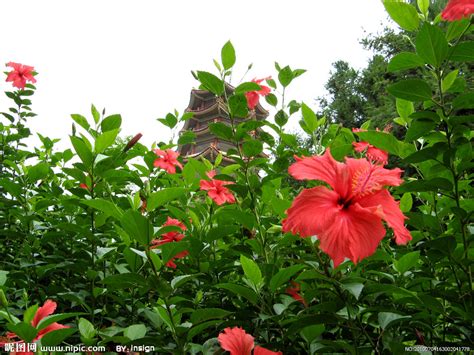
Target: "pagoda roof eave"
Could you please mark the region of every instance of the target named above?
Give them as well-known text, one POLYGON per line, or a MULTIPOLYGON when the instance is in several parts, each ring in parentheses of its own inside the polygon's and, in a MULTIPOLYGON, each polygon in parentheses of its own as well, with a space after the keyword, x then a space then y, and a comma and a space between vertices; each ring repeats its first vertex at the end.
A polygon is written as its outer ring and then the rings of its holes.
MULTIPOLYGON (((196 98, 198 98, 202 100, 211 99, 216 96, 214 94, 206 90, 202 89, 192 89, 191 91, 189 104, 185 111, 190 112, 197 113, 198 111, 191 109, 194 105, 196 98)), ((256 113, 266 117, 269 115, 269 111, 268 111, 262 106, 260 101, 255 108, 256 113)), ((226 82, 225 84, 227 92, 232 93, 236 88, 230 84, 226 82)), ((204 112, 204 110, 200 112, 204 112)))

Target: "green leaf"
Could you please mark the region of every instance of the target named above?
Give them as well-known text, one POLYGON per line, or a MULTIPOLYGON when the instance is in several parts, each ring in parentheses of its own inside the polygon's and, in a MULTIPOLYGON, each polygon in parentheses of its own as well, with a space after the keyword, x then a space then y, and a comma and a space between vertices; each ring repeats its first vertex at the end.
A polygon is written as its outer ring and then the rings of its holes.
POLYGON ((191 315, 190 320, 193 324, 195 324, 206 321, 212 319, 221 319, 233 313, 223 309, 217 308, 205 308, 203 309, 198 309, 194 311, 191 315))
POLYGON ((164 117, 166 118, 158 118, 158 122, 159 121, 166 126, 172 129, 175 127, 178 121, 177 117, 174 115, 170 113, 169 113, 164 117))
POLYGON ((167 325, 170 330, 173 329, 173 324, 168 313, 166 309, 161 306, 157 306, 155 309, 163 322, 167 325))
MULTIPOLYGON (((214 215, 217 220, 222 224, 228 224, 237 223, 242 225, 249 229, 253 229, 256 223, 255 216, 251 213, 243 211, 238 210, 233 206, 225 206, 228 208, 222 208, 214 215)), ((231 188, 236 185, 227 185, 231 188)))
POLYGON ((80 312, 77 312, 73 313, 67 313, 55 314, 48 316, 44 318, 38 323, 37 328, 39 330, 41 330, 54 323, 59 322, 66 319, 82 315, 84 315, 85 314, 80 312))
POLYGON ((38 330, 30 324, 29 324, 22 322, 21 323, 13 324, 11 323, 7 324, 7 329, 16 334, 20 339, 24 340, 25 343, 31 343, 32 341, 36 336, 38 332, 38 330))
POLYGON ((460 35, 465 32, 466 28, 470 26, 470 22, 468 18, 462 19, 464 20, 450 22, 447 31, 446 37, 448 41, 459 38, 460 35))
POLYGON ((131 237, 137 241, 143 246, 148 246, 153 238, 153 227, 146 217, 145 217, 138 212, 133 210, 128 210, 122 217, 120 220, 122 226, 127 233, 131 237))
POLYGON ((95 329, 93 324, 86 319, 84 318, 80 318, 78 324, 78 328, 80 333, 83 338, 88 339, 86 340, 93 339, 96 335, 97 333, 95 329))
POLYGON ((72 119, 78 124, 82 127, 87 130, 91 127, 90 126, 86 118, 83 116, 79 114, 71 114, 72 119))
POLYGON ((101 199, 94 199, 92 200, 83 200, 81 201, 82 203, 95 209, 103 212, 107 215, 115 218, 118 220, 120 220, 123 214, 123 211, 112 202, 107 200, 101 199))
POLYGON ((397 314, 389 312, 380 312, 378 315, 378 321, 382 329, 386 329, 390 323, 394 322, 394 321, 402 319, 411 318, 410 316, 404 316, 397 314))
POLYGON ((231 42, 229 41, 225 43, 226 44, 222 47, 221 54, 221 59, 223 66, 225 70, 232 68, 235 63, 236 59, 235 50, 231 42))
POLYGON ((450 59, 454 61, 458 61, 469 62, 474 61, 474 42, 470 41, 471 42, 462 42, 453 47, 452 50, 450 59))
POLYGON ((286 66, 279 71, 278 77, 279 81, 283 87, 287 87, 291 82, 294 78, 294 76, 293 72, 289 66, 286 66))
POLYGON ((277 98, 274 94, 270 93, 264 97, 267 103, 275 107, 276 107, 278 103, 278 99, 277 98))
POLYGON ((93 156, 91 151, 84 141, 80 138, 74 136, 70 136, 70 139, 72 144, 74 148, 79 157, 86 167, 87 168, 91 166, 93 158, 93 156))
POLYGON ((253 157, 259 155, 263 150, 263 144, 260 140, 251 140, 245 141, 242 146, 242 149, 245 156, 249 157, 253 157))
POLYGON ((253 304, 257 304, 257 294, 251 289, 245 286, 229 283, 223 283, 215 286, 217 288, 225 289, 229 291, 246 299, 253 304))
POLYGON ((100 114, 94 105, 92 103, 91 108, 91 113, 93 117, 95 123, 98 124, 98 123, 100 119, 100 114))
POLYGON ((59 345, 64 342, 64 340, 71 336, 78 331, 77 330, 76 328, 64 328, 62 329, 54 330, 47 333, 41 338, 41 345, 44 346, 55 346, 59 345))
POLYGON ((463 94, 457 97, 453 100, 453 107, 457 109, 473 109, 474 107, 474 92, 468 92, 470 93, 463 94))
POLYGON ((429 132, 437 126, 437 123, 430 119, 426 118, 420 118, 413 120, 406 134, 405 139, 406 142, 410 142, 424 135, 429 132))
POLYGON ((205 88, 207 90, 213 93, 218 96, 222 95, 224 92, 224 85, 223 81, 214 75, 210 73, 202 71, 197 71, 197 73, 198 79, 205 88))
POLYGON ((426 16, 428 15, 428 13, 430 2, 429 0, 417 0, 417 4, 420 11, 420 12, 426 16))
POLYGON ((311 344, 317 338, 323 334, 326 329, 324 325, 320 324, 316 324, 314 325, 308 326, 302 329, 300 333, 303 339, 309 344, 311 344))
MULTIPOLYGON (((231 96, 228 101, 231 115, 233 117, 246 118, 248 114, 248 106, 246 97, 242 94, 237 94, 231 96)), ((232 137, 232 131, 230 131, 230 137, 232 137)), ((229 132, 225 133, 229 135, 229 132)), ((232 138, 228 138, 226 139, 230 139, 232 138)))
POLYGON ((288 121, 288 115, 284 110, 280 110, 276 113, 275 118, 275 122, 281 127, 285 125, 288 121))
POLYGON ((410 69, 422 66, 424 65, 424 60, 414 53, 408 52, 401 52, 393 57, 390 61, 387 68, 388 72, 393 72, 410 69))
POLYGON ((282 285, 288 282, 288 280, 298 272, 302 270, 304 266, 300 264, 297 264, 280 270, 271 278, 270 282, 269 287, 272 292, 274 292, 282 285))
POLYGON ((235 94, 245 94, 246 92, 255 91, 259 91, 261 90, 261 86, 258 84, 254 82, 244 82, 236 87, 234 91, 235 94))
POLYGON ((112 130, 106 131, 96 138, 95 143, 95 153, 99 154, 112 145, 116 139, 119 129, 114 129, 112 130))
POLYGON ((408 212, 410 211, 412 207, 413 201, 411 193, 404 193, 401 199, 400 200, 400 208, 402 212, 408 212))
POLYGON ((171 282, 171 286, 173 289, 177 289, 178 288, 187 282, 196 278, 200 274, 194 274, 190 275, 182 275, 174 277, 172 281, 171 282))
POLYGON ((263 280, 263 278, 260 270, 256 262, 248 258, 241 254, 240 259, 241 265, 245 275, 249 281, 250 281, 256 286, 260 285, 263 280))
POLYGON ((28 168, 28 177, 30 181, 31 182, 35 182, 44 178, 47 177, 50 171, 49 169, 49 165, 45 162, 41 162, 36 165, 28 168))
POLYGON ((396 98, 396 108, 399 115, 402 118, 406 121, 409 121, 409 117, 414 111, 414 106, 412 102, 398 98, 396 98))
POLYGON ((418 34, 416 38, 416 47, 417 53, 425 62, 434 66, 439 67, 448 54, 448 43, 444 34, 438 27, 431 25, 426 21, 418 34))
POLYGON ((107 117, 101 122, 101 126, 102 132, 105 132, 118 129, 120 128, 122 122, 122 118, 120 114, 115 114, 107 117))
POLYGON ((420 253, 419 251, 415 251, 404 255, 398 260, 394 262, 395 269, 402 274, 409 270, 415 266, 416 266, 420 257, 420 253))
POLYGON ((422 80, 418 79, 406 79, 408 80, 403 80, 391 85, 386 90, 395 97, 415 102, 416 101, 420 101, 431 100, 432 96, 432 92, 431 88, 428 83, 422 80))
POLYGON ((145 325, 143 324, 135 324, 125 328, 123 332, 124 336, 133 341, 134 340, 144 338, 146 334, 147 330, 145 325))
POLYGON ((183 131, 185 132, 181 132, 179 137, 178 140, 178 145, 181 145, 190 144, 194 143, 197 136, 196 133, 195 133, 191 131, 183 131))
POLYGON ((0 286, 3 286, 5 283, 7 279, 7 275, 9 274, 9 271, 0 270, 0 286))
POLYGON ((31 323, 39 307, 36 303, 35 305, 29 307, 23 314, 23 321, 26 323, 31 323))
POLYGON ((360 283, 344 283, 346 284, 342 284, 342 287, 348 291, 350 293, 358 300, 362 291, 364 287, 364 284, 360 283))
POLYGON ((0 179, 0 186, 1 186, 6 189, 7 192, 13 196, 18 197, 22 196, 23 190, 23 189, 21 185, 13 182, 6 178, 2 179, 0 179))
POLYGON ((410 164, 417 163, 436 158, 439 152, 440 151, 436 148, 431 146, 426 148, 425 148, 414 153, 405 158, 404 161, 405 163, 410 164))
POLYGON ((117 274, 108 276, 102 280, 103 284, 107 285, 108 288, 119 289, 132 288, 143 287, 147 286, 147 280, 142 276, 138 274, 134 273, 124 273, 122 274, 117 274))
POLYGON ((177 199, 186 194, 188 190, 186 188, 176 187, 172 187, 170 188, 166 188, 151 194, 150 195, 147 201, 147 211, 152 211, 161 206, 172 201, 177 199))
POLYGON ((301 107, 301 111, 303 116, 304 121, 309 130, 312 132, 318 127, 318 120, 316 115, 312 109, 308 107, 305 103, 302 103, 301 107))
POLYGON ((211 132, 212 133, 216 136, 223 139, 231 141, 233 138, 232 128, 228 125, 224 123, 220 122, 215 123, 209 124, 209 128, 211 132))
POLYGON ((446 75, 442 81, 442 91, 443 93, 447 91, 453 84, 456 79, 459 72, 459 70, 457 69, 450 72, 450 73, 446 75))
POLYGON ((407 3, 394 0, 385 0, 383 3, 386 10, 392 19, 394 21, 403 29, 409 31, 413 31, 417 29, 419 25, 419 19, 418 14, 415 7, 407 3))
POLYGON ((453 187, 452 183, 448 180, 444 178, 434 178, 429 180, 419 180, 407 182, 397 188, 398 193, 411 192, 436 191, 439 189, 449 191, 451 191, 453 187))
POLYGON ((390 134, 385 132, 373 131, 369 131, 365 132, 358 132, 357 134, 360 138, 360 139, 369 143, 380 149, 386 151, 391 154, 398 155, 400 154, 400 144, 403 142, 398 141, 394 136, 390 134))
POLYGON ((163 244, 157 247, 158 250, 159 248, 162 252, 162 259, 163 263, 167 263, 169 261, 178 254, 188 249, 189 248, 189 244, 185 241, 182 241, 178 242, 172 242, 163 244))

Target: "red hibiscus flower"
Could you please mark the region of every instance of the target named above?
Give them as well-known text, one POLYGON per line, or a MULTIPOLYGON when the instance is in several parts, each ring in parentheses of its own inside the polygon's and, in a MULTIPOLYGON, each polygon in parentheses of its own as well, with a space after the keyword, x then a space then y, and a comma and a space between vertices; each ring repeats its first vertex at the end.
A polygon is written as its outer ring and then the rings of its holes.
POLYGON ((208 191, 208 195, 211 199, 215 201, 217 205, 221 205, 226 202, 231 203, 235 203, 235 198, 233 194, 224 186, 226 185, 233 184, 233 182, 214 179, 212 178, 216 175, 216 171, 211 171, 206 175, 211 179, 210 181, 204 180, 200 180, 200 189, 203 190, 208 191))
POLYGON ((159 167, 165 170, 170 174, 176 174, 176 166, 183 168, 182 164, 176 159, 180 154, 170 149, 165 150, 155 149, 154 152, 158 157, 154 162, 154 166, 159 167))
MULTIPOLYGON (((374 162, 384 165, 388 164, 388 154, 387 152, 375 147, 367 142, 362 141, 360 142, 352 142, 355 151, 360 153, 365 152, 368 159, 374 162)), ((358 128, 353 128, 352 130, 354 133, 359 132, 365 132, 366 130, 358 128)))
POLYGON ((271 90, 268 86, 262 85, 260 84, 265 80, 271 79, 271 77, 266 77, 268 78, 258 79, 255 78, 251 81, 258 84, 261 86, 261 89, 257 91, 252 91, 248 92, 245 94, 247 101, 247 102, 249 109, 254 109, 259 102, 259 97, 268 95, 271 91, 271 90))
POLYGON ((12 85, 20 89, 24 89, 27 81, 34 83, 36 83, 36 80, 33 75, 34 67, 12 62, 5 64, 10 67, 14 69, 8 73, 6 81, 8 82, 12 82, 12 85))
POLYGON ((402 182, 401 176, 402 170, 397 168, 389 170, 363 159, 346 158, 345 163, 335 162, 328 148, 323 156, 296 158, 297 162, 290 166, 289 173, 297 180, 310 179, 321 180, 328 184, 332 189, 322 186, 303 190, 295 199, 292 205, 287 211, 287 217, 283 222, 283 230, 304 237, 316 235, 320 241, 320 248, 330 256, 336 268, 347 257, 355 263, 373 254, 386 233, 382 220, 386 222, 389 227, 393 229, 396 244, 405 244, 412 239, 410 233, 404 225, 405 216, 401 212, 398 204, 383 186, 399 186, 402 182))
POLYGON ((442 13, 442 19, 449 21, 453 21, 460 20, 469 16, 474 13, 474 0, 450 0, 445 8, 442 13))
MULTIPOLYGON (((57 306, 56 302, 51 300, 47 300, 42 307, 38 308, 31 323, 32 327, 37 327, 40 321, 46 317, 54 313, 57 306)), ((38 331, 36 336, 32 341, 36 341, 40 339, 49 332, 69 327, 55 322, 38 331)), ((6 337, 11 340, 17 339, 19 337, 14 333, 8 331, 6 337)), ((16 354, 24 354, 33 355, 33 352, 16 352, 16 354)), ((25 343, 21 340, 19 341, 13 341, 13 343, 25 343)), ((0 343, 0 346, 3 346, 7 343, 0 343)))
POLYGON ((354 148, 355 151, 360 153, 365 151, 367 158, 376 163, 381 163, 379 164, 386 165, 388 162, 388 154, 387 152, 377 148, 370 144, 362 141, 363 142, 353 142, 352 144, 354 148))
POLYGON ((221 346, 224 350, 229 351, 231 355, 250 355, 253 348, 254 350, 253 355, 282 355, 282 352, 274 352, 259 346, 254 347, 254 338, 250 335, 245 332, 246 331, 239 327, 230 328, 225 328, 223 332, 219 334, 218 339, 221 346))
POLYGON ((292 296, 295 300, 300 302, 305 306, 307 306, 307 304, 303 297, 299 294, 300 290, 300 286, 297 282, 291 281, 291 286, 286 289, 286 293, 292 296))
MULTIPOLYGON (((173 231, 162 234, 160 239, 153 239, 151 248, 155 248, 163 244, 182 240, 185 236, 181 233, 177 231, 173 231)), ((183 232, 187 229, 185 225, 181 222, 168 216, 167 220, 163 226, 178 226, 183 232)), ((189 252, 185 250, 177 254, 171 259, 165 265, 174 269, 178 266, 174 262, 175 259, 183 258, 189 254, 189 252)))

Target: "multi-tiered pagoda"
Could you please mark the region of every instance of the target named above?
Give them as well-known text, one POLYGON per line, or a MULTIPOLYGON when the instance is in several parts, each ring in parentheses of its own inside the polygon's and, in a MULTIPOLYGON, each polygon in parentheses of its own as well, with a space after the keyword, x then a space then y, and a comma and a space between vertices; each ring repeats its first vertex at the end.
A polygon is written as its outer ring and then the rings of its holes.
MULTIPOLYGON (((193 113, 193 117, 186 121, 181 133, 188 131, 193 131, 196 135, 195 144, 187 144, 183 145, 178 148, 180 154, 185 161, 189 158, 197 158, 204 157, 213 163, 219 153, 223 153, 223 164, 232 162, 232 160, 226 157, 225 154, 230 148, 235 148, 235 145, 231 142, 217 137, 213 135, 209 128, 210 123, 222 122, 230 126, 231 124, 227 108, 223 97, 217 97, 210 91, 193 89, 190 96, 190 101, 186 111, 193 113)), ((250 119, 263 120, 268 116, 269 112, 264 109, 259 103, 254 110, 250 111, 248 117, 242 118, 234 118, 234 124, 237 124, 245 120, 250 119)), ((231 85, 226 84, 226 88, 227 96, 231 95, 234 89, 231 85)))

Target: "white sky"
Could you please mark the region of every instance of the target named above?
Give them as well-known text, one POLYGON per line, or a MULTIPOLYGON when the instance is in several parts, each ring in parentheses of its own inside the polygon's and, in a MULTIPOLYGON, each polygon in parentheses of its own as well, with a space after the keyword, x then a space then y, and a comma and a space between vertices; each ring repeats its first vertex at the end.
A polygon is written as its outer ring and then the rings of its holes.
MULTIPOLYGON (((111 0, 29 0, 1 1, 0 35, 2 72, 8 70, 2 64, 12 61, 34 66, 38 73, 37 92, 33 98, 33 110, 39 115, 30 121, 33 130, 52 138, 63 138, 61 147, 70 147, 68 136, 71 131, 71 113, 80 113, 90 118, 90 104, 94 103, 99 110, 105 107, 108 114, 121 113, 124 121, 121 136, 143 133, 142 143, 150 145, 154 141, 169 140, 170 130, 155 120, 176 108, 181 113, 187 106, 191 88, 199 86, 191 75, 190 70, 204 70, 216 73, 212 59, 220 59, 220 48, 230 38, 236 50, 237 59, 234 82, 239 80, 250 62, 254 65, 246 79, 276 75, 273 62, 309 70, 291 84, 288 97, 304 101, 315 108, 315 98, 325 94, 324 86, 333 62, 339 59, 347 60, 356 68, 364 67, 370 54, 362 49, 358 41, 368 33, 379 31, 388 20, 380 0, 241 0, 237 1, 213 0, 183 1, 135 0, 131 1, 111 0)), ((0 95, 0 110, 5 111, 9 102, 4 95, 0 95)), ((4 83, 4 75, 0 82, 0 91, 11 90, 10 83, 4 83)))

